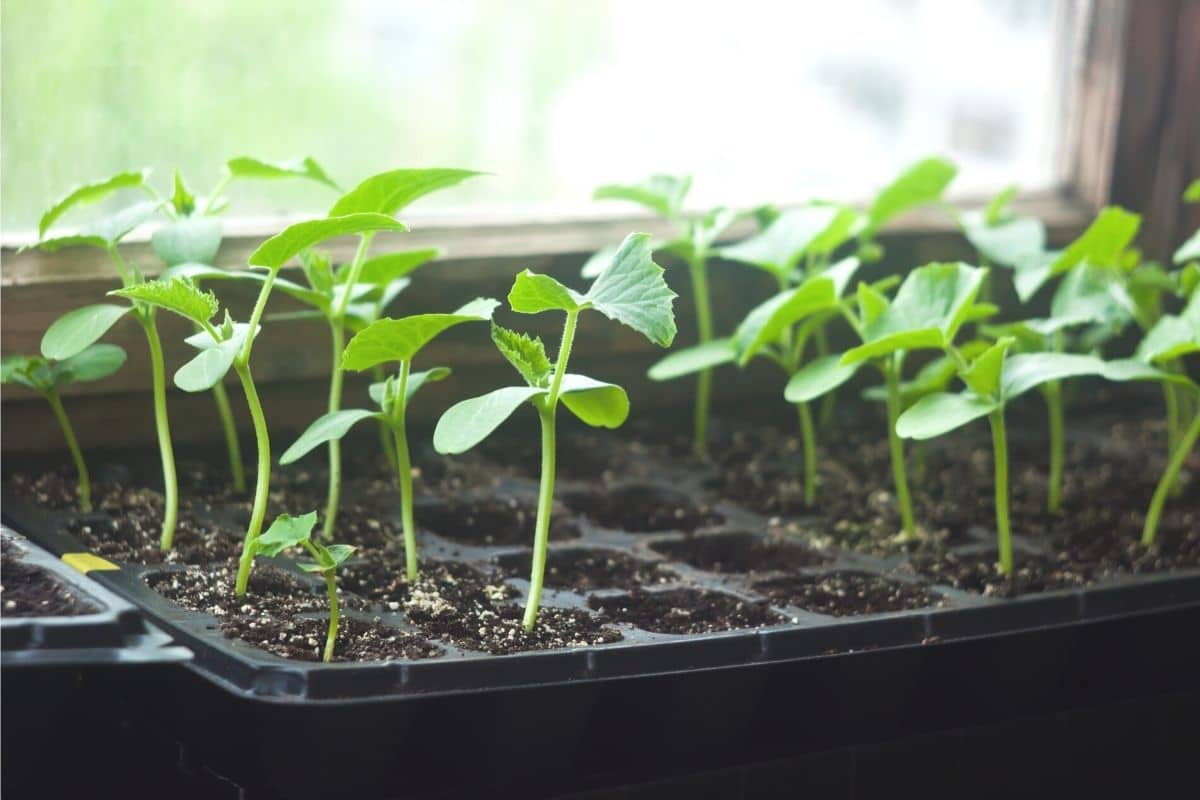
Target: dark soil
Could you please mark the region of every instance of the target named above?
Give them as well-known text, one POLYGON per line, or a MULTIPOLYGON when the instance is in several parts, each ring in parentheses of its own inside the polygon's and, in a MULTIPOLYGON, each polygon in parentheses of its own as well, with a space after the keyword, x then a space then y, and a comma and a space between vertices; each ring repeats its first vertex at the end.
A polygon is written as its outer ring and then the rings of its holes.
MULTIPOLYGON (((548 550, 544 584, 549 587, 584 593, 599 589, 631 589, 647 585, 671 582, 679 579, 676 574, 655 563, 636 558, 618 550, 577 548, 548 550)), ((528 578, 531 566, 532 552, 499 556, 496 561, 508 576, 528 578)))
MULTIPOLYGON (((328 631, 328 618, 306 618, 296 617, 281 619, 270 616, 250 615, 237 615, 221 622, 219 629, 229 637, 239 639, 258 648, 289 659, 317 662, 321 660, 328 631)), ((444 651, 421 636, 384 624, 377 620, 370 622, 343 616, 340 620, 333 661, 376 661, 392 659, 422 659, 442 656, 444 651)))
POLYGON ((25 563, 6 545, 3 554, 0 558, 0 605, 3 617, 29 617, 74 616, 95 613, 99 610, 95 605, 77 596, 65 585, 44 569, 25 563))
POLYGON ((207 613, 220 618, 255 612, 284 616, 293 612, 318 611, 326 609, 327 601, 323 591, 270 564, 256 564, 251 572, 247 595, 238 598, 235 593, 237 561, 230 561, 220 564, 149 574, 146 579, 147 584, 164 597, 186 608, 207 613))
POLYGON ((782 577, 756 583, 753 587, 778 603, 793 606, 810 612, 835 616, 847 616, 919 609, 940 605, 939 596, 923 584, 911 584, 861 572, 840 571, 823 575, 782 577))
MULTIPOLYGON (((418 504, 413 512, 418 525, 451 540, 464 544, 483 546, 528 544, 533 538, 537 507, 512 497, 491 495, 467 499, 454 499, 441 502, 418 504)), ((580 532, 562 506, 556 503, 551 518, 550 537, 551 541, 579 538, 580 532)))
POLYGON ((666 531, 692 532, 701 527, 719 524, 724 521, 723 517, 706 506, 696 504, 688 494, 674 489, 651 485, 633 484, 596 492, 576 492, 566 496, 567 505, 603 526, 635 533, 666 531))
POLYGON ((783 618, 763 604, 749 602, 733 596, 708 590, 688 589, 676 589, 663 591, 634 590, 626 594, 612 597, 589 597, 589 606, 600 613, 608 621, 631 624, 636 627, 653 632, 679 634, 693 634, 760 626, 783 622, 783 618))
POLYGON ((727 532, 692 536, 681 540, 655 542, 650 546, 656 551, 674 560, 682 561, 700 569, 722 573, 735 573, 769 571, 785 571, 828 563, 829 558, 793 542, 777 537, 763 537, 747 532, 727 532))
POLYGON ((1014 573, 1009 579, 999 573, 996 550, 989 552, 966 554, 950 551, 940 553, 924 552, 913 554, 907 562, 898 568, 902 571, 913 573, 932 582, 950 585, 958 589, 998 597, 1012 597, 1022 594, 1080 587, 1088 582, 1086 575, 1067 567, 1063 568, 1046 558, 1018 553, 1014 554, 1014 573))
MULTIPOLYGON (((406 579, 406 565, 403 554, 355 561, 342 568, 339 573, 339 583, 342 588, 364 598, 384 604, 390 610, 395 611, 409 598, 412 586, 406 579)), ((489 584, 481 572, 461 562, 426 560, 419 563, 419 582, 433 582, 441 587, 464 586, 478 587, 489 586, 491 595, 515 596, 516 591, 502 584, 489 584)))

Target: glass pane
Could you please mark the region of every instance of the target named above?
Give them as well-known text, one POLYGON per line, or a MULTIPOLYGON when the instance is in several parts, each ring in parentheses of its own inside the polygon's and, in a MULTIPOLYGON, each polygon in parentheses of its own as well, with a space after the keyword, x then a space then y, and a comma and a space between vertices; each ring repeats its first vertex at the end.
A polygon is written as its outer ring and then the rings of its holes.
MULTIPOLYGON (((199 194, 211 187, 225 158, 241 154, 277 160, 312 154, 346 187, 377 170, 401 166, 465 166, 494 174, 425 201, 425 207, 493 209, 534 206, 584 210, 595 185, 660 171, 691 172, 696 205, 786 202, 817 196, 862 197, 910 160, 931 153, 947 154, 962 167, 956 191, 986 191, 1013 181, 1032 189, 1055 183, 1070 56, 1064 21, 1073 10, 1066 0, 848 0, 832 4, 743 0, 733 4, 652 0, 302 0, 4 0, 2 15, 2 228, 7 232, 30 230, 44 206, 74 183, 148 165, 164 192, 176 164, 199 194)), ((321 211, 333 197, 319 186, 243 185, 233 190, 233 213, 242 216, 321 211)))

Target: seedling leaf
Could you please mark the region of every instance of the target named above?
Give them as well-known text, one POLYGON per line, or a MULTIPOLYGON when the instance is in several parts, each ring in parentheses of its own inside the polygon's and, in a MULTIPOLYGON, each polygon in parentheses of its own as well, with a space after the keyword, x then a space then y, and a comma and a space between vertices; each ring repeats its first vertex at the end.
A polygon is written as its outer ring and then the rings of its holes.
POLYGON ((1200 228, 1195 232, 1177 249, 1173 256, 1173 263, 1179 264, 1193 260, 1200 259, 1200 228))
POLYGON ((921 439, 934 438, 989 414, 1001 406, 1000 402, 969 393, 956 394, 940 392, 922 398, 898 417, 896 425, 896 434, 902 438, 921 439))
POLYGON ((285 513, 278 516, 272 523, 270 527, 254 541, 255 554, 271 557, 277 556, 285 550, 308 540, 317 520, 316 510, 300 516, 292 516, 285 513))
POLYGON ((867 214, 866 226, 862 234, 863 239, 869 239, 891 219, 901 213, 917 206, 937 201, 957 174, 957 167, 942 159, 933 157, 919 161, 908 168, 877 195, 867 214))
POLYGON ((597 311, 636 330, 658 345, 669 347, 677 333, 672 304, 677 295, 667 285, 663 276, 664 270, 652 260, 649 234, 635 233, 626 238, 608 266, 598 277, 584 297, 597 311))
POLYGON ((595 427, 616 428, 621 426, 628 417, 630 405, 626 392, 623 388, 614 384, 598 381, 582 375, 568 374, 563 375, 560 392, 561 401, 573 414, 586 424, 595 427))
POLYGON ((690 189, 692 180, 691 176, 676 176, 657 174, 639 183, 631 184, 611 184, 598 187, 593 193, 593 200, 617 199, 636 203, 664 217, 671 219, 677 218, 681 214, 684 201, 690 189))
POLYGON ((140 188, 144 186, 148 170, 133 172, 124 172, 96 182, 75 187, 50 207, 41 217, 38 229, 39 239, 44 237, 47 230, 65 213, 73 207, 98 201, 121 189, 140 188))
POLYGON ((109 291, 109 295, 121 297, 167 310, 189 319, 198 325, 207 325, 219 310, 219 303, 214 293, 202 290, 189 280, 178 278, 168 280, 158 280, 148 281, 117 290, 109 291))
POLYGON ((388 215, 394 215, 411 203, 423 196, 438 190, 456 185, 467 179, 484 173, 470 170, 447 168, 427 168, 423 169, 402 169, 390 171, 371 176, 337 200, 327 216, 333 218, 362 213, 371 212, 388 215))
MULTIPOLYGON (((379 285, 386 285, 407 275, 430 261, 439 257, 442 251, 436 247, 415 250, 394 252, 373 257, 363 262, 358 279, 359 283, 379 285)), ((348 279, 351 264, 345 264, 336 272, 336 280, 342 284, 348 279)))
MULTIPOLYGON (((417 391, 425 384, 440 381, 448 377, 451 373, 451 369, 446 367, 436 367, 428 370, 411 372, 407 381, 405 403, 409 403, 417 391)), ((368 388, 369 397, 382 409, 383 403, 385 382, 372 383, 368 388)))
POLYGON ((249 157, 236 157, 227 161, 226 168, 235 179, 276 179, 297 177, 306 178, 322 183, 336 191, 341 189, 312 157, 282 162, 269 162, 249 157))
POLYGON ((1164 315, 1147 333, 1136 350, 1135 358, 1146 363, 1162 363, 1200 350, 1200 292, 1194 292, 1188 305, 1180 315, 1164 315))
POLYGON ((518 372, 530 387, 546 388, 549 384, 551 365, 546 355, 544 345, 540 338, 516 332, 493 323, 491 329, 492 340, 501 354, 518 372))
POLYGON ((859 265, 859 259, 852 257, 840 261, 821 274, 810 277, 797 287, 777 294, 752 310, 738 327, 733 338, 738 355, 738 364, 744 366, 768 343, 778 340, 782 332, 806 317, 818 312, 836 309, 843 291, 859 265))
POLYGON ((753 265, 779 276, 789 276, 816 239, 831 228, 840 216, 838 207, 823 205, 809 205, 784 212, 765 230, 734 245, 722 249, 719 254, 725 259, 753 265))
POLYGON ((184 263, 211 264, 219 249, 222 239, 222 228, 220 220, 214 217, 199 216, 181 219, 163 226, 153 233, 151 241, 153 249, 160 259, 169 267, 184 263))
POLYGON ((525 268, 516 278, 508 296, 508 302, 514 312, 534 314, 550 310, 576 311, 585 306, 587 301, 584 296, 563 285, 548 275, 534 273, 525 268))
POLYGON ((73 356, 53 365, 52 369, 55 385, 74 382, 89 382, 99 380, 114 374, 126 362, 127 354, 121 347, 110 344, 94 344, 73 356))
POLYGON ((315 448, 333 440, 339 440, 357 423, 366 419, 385 419, 379 412, 359 409, 349 409, 327 413, 316 419, 280 457, 279 462, 282 465, 293 463, 315 448))
POLYGON ((278 269, 302 251, 331 238, 347 235, 381 231, 406 231, 407 227, 390 216, 377 213, 355 213, 347 215, 306 221, 295 224, 267 240, 252 253, 248 260, 249 265, 278 269))
POLYGON ((977 357, 961 374, 962 380, 980 397, 998 400, 1000 395, 1001 379, 1005 363, 1006 354, 1015 342, 1014 337, 1003 337, 977 357))
POLYGON ((989 212, 972 211, 963 214, 960 220, 965 234, 972 245, 992 263, 1008 267, 1016 268, 1024 259, 1044 251, 1046 240, 1045 226, 1039 219, 1028 217, 1016 217, 1002 218, 995 222, 989 222, 989 212))
POLYGON ((860 369, 861 363, 843 364, 841 356, 835 354, 815 359, 804 366, 790 379, 785 388, 785 399, 791 403, 807 402, 825 394, 848 381, 860 369))
POLYGON ((121 318, 133 309, 129 306, 120 306, 105 304, 99 304, 76 309, 66 314, 53 323, 43 336, 40 346, 41 352, 44 357, 61 361, 76 355, 95 342, 102 336, 121 318))
POLYGON ((499 301, 488 298, 479 298, 450 314, 425 314, 396 319, 382 319, 372 323, 354 336, 347 346, 342 358, 342 368, 351 370, 361 371, 382 363, 393 361, 409 361, 429 342, 447 329, 466 322, 485 321, 490 319, 499 301))
POLYGON ((458 454, 470 449, 487 437, 515 411, 521 404, 544 394, 547 390, 536 387, 505 387, 486 394, 459 402, 443 413, 436 426, 433 440, 435 449, 441 454, 458 454))
POLYGON ((1115 266, 1121 253, 1132 243, 1139 229, 1141 217, 1120 207, 1112 206, 1102 209, 1087 229, 1051 262, 1049 270, 1051 276, 1067 271, 1084 261, 1097 266, 1115 266))
POLYGON ((672 352, 654 364, 647 373, 649 378, 656 381, 664 381, 699 372, 721 365, 734 362, 738 356, 732 339, 722 338, 672 352))

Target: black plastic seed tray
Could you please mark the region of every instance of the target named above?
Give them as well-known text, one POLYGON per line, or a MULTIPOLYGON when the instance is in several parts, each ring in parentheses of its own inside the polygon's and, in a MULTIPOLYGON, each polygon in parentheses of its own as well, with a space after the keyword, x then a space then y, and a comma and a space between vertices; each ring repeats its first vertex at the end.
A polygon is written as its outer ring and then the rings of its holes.
MULTIPOLYGON (((934 606, 916 610, 838 618, 771 602, 760 589, 780 573, 747 573, 710 558, 702 568, 677 558, 681 543, 704 543, 719 553, 750 543, 803 550, 803 545, 769 534, 769 520, 727 502, 704 506, 706 475, 656 466, 625 475, 632 482, 605 487, 561 480, 558 495, 578 536, 553 541, 552 553, 583 549, 612 552, 639 561, 654 574, 648 593, 682 592, 663 608, 689 606, 698 590, 765 613, 763 624, 739 630, 692 634, 661 633, 619 622, 625 591, 600 588, 584 593, 546 588, 542 605, 583 609, 614 619, 622 640, 601 645, 493 657, 434 639, 442 654, 433 659, 323 665, 285 660, 223 636, 214 617, 177 607, 150 589, 146 579, 182 567, 126 565, 94 576, 175 634, 197 657, 186 669, 158 675, 162 686, 124 685, 131 695, 153 697, 143 721, 176 738, 206 771, 241 788, 271 787, 283 796, 396 796, 437 789, 540 792, 818 750, 1194 687, 1200 668, 1200 642, 1190 634, 1200 623, 1200 569, 1116 578, 1091 587, 997 600, 939 585, 923 586, 934 606), (641 529, 627 519, 630 508, 657 508, 641 529), (320 747, 319 763, 294 743, 299 732, 320 747)), ((425 499, 418 508, 423 558, 460 561, 484 571, 528 568, 527 548, 471 546, 442 535, 448 507, 471 500, 468 496, 425 499)), ((914 587, 918 581, 894 569, 899 562, 831 548, 803 551, 812 564, 788 570, 793 577, 862 572, 914 587)), ((56 553, 77 551, 81 545, 66 532, 67 515, 33 509, 10 497, 4 514, 56 553)), ((536 482, 508 477, 487 495, 508 498, 515 509, 528 507, 536 493, 536 482)), ((401 609, 384 603, 344 613, 412 630, 401 609)), ((989 534, 981 527, 960 551, 989 548, 989 534)), ((320 593, 319 585, 284 559, 277 561, 320 593)), ((521 604, 528 581, 506 577, 521 604)), ((1041 553, 1039 543, 1016 537, 1019 551, 1041 553)))

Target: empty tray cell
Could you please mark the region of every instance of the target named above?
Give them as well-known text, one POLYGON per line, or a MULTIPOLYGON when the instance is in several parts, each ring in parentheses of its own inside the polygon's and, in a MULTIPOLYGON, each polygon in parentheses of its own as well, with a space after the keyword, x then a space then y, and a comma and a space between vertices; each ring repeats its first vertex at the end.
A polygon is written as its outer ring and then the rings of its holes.
POLYGON ((628 623, 644 630, 661 633, 680 634, 693 634, 753 627, 784 622, 784 618, 761 603, 756 603, 728 594, 702 589, 675 589, 660 591, 635 590, 625 594, 606 597, 593 596, 589 598, 589 606, 614 622, 628 623))
POLYGON ((723 517, 706 506, 698 504, 686 493, 672 489, 653 485, 632 484, 594 492, 577 492, 567 495, 566 502, 573 509, 588 516, 600 525, 633 533, 668 531, 690 532, 705 526, 719 524, 724 521, 723 517))
POLYGON ((747 532, 727 532, 693 536, 681 540, 656 542, 651 545, 653 549, 669 558, 683 562, 700 569, 721 573, 784 571, 828 563, 828 558, 795 542, 777 537, 766 537, 747 532))
POLYGON ((867 573, 852 571, 839 571, 824 574, 787 576, 758 582, 753 587, 778 603, 796 607, 810 612, 834 616, 849 616, 919 609, 940 605, 942 601, 939 595, 923 584, 905 582, 867 573))
MULTIPOLYGON (((600 589, 631 589, 650 584, 665 583, 677 579, 676 574, 652 562, 637 558, 618 550, 600 548, 594 549, 580 548, 553 549, 548 551, 544 582, 549 587, 584 592, 600 589)), ((498 557, 496 561, 508 575, 516 577, 529 577, 532 554, 527 551, 498 557)))
MULTIPOLYGON (((485 497, 418 504, 414 511, 416 522, 431 531, 459 543, 481 546, 508 545, 526 545, 533 542, 537 507, 512 497, 490 495, 485 497)), ((557 505, 552 515, 550 540, 577 539, 580 533, 564 509, 557 505)))

